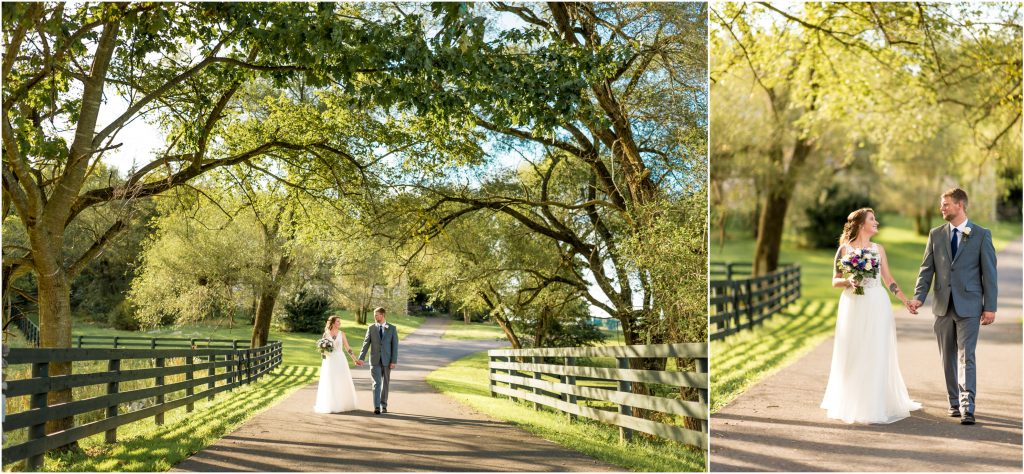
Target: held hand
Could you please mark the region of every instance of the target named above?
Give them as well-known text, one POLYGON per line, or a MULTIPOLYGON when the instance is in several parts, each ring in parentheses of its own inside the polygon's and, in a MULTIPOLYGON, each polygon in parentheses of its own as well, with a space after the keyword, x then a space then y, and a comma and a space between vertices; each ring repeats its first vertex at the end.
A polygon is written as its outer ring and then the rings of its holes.
POLYGON ((363 366, 364 364, 365 363, 361 360, 356 360, 355 363, 358 366, 363 366))
POLYGON ((914 314, 916 314, 916 311, 924 304, 920 301, 915 299, 911 301, 910 300, 909 306, 912 307, 914 314))
POLYGON ((394 369, 396 367, 396 363, 390 363, 389 365, 389 369, 394 369))
POLYGON ((905 299, 903 299, 903 303, 905 307, 906 307, 910 314, 914 315, 918 314, 917 310, 917 306, 915 305, 913 301, 909 301, 905 299))
POLYGON ((981 316, 981 325, 987 325, 992 324, 995 320, 995 312, 989 311, 984 311, 981 316))

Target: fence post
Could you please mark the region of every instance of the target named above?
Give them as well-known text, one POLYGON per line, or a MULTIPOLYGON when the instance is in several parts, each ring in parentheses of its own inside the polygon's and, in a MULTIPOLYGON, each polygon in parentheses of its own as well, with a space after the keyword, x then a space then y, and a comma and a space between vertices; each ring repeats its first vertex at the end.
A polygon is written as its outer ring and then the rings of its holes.
MULTIPOLYGON (((185 362, 189 369, 186 373, 186 382, 191 382, 194 378, 194 359, 193 355, 187 355, 185 358, 185 362)), ((191 397, 194 393, 194 388, 190 383, 186 390, 186 397, 191 397)), ((186 406, 186 412, 190 413, 194 411, 194 403, 191 401, 189 401, 186 406)))
MULTIPOLYGON (((538 380, 542 380, 542 373, 537 370, 533 370, 533 379, 538 380)), ((535 356, 531 358, 531 362, 535 365, 540 364, 544 358, 535 356)), ((537 387, 532 387, 532 392, 536 395, 541 395, 541 390, 537 387)), ((537 402, 533 402, 533 406, 534 410, 540 410, 541 405, 537 402)))
POLYGON ((741 304, 740 293, 741 283, 737 282, 730 282, 730 286, 732 287, 732 306, 733 310, 732 319, 732 326, 737 331, 741 329, 741 317, 742 315, 740 309, 741 304))
POLYGON ((151 337, 151 350, 155 350, 157 345, 157 340, 154 336, 152 339, 151 337))
POLYGON ((252 358, 253 360, 254 349, 250 348, 245 351, 245 362, 246 380, 246 384, 250 384, 252 381, 252 358))
MULTIPOLYGON (((216 354, 210 354, 206 360, 212 365, 208 368, 208 377, 213 377, 217 371, 213 365, 216 361, 216 354)), ((209 380, 207 389, 210 393, 207 399, 212 401, 214 397, 213 390, 215 386, 215 380, 209 380)))
MULTIPOLYGON (((241 379, 240 374, 238 369, 238 365, 240 362, 240 356, 238 363, 230 363, 228 369, 228 373, 227 384, 230 385, 235 382, 237 377, 238 383, 241 383, 241 379)), ((226 355, 226 360, 229 362, 235 362, 235 354, 233 353, 226 355)))
MULTIPOLYGON (((154 416, 155 424, 159 426, 164 424, 164 412, 161 411, 154 416)), ((161 374, 156 377, 156 386, 161 387, 165 385, 165 377, 161 374)), ((159 356, 156 360, 156 367, 160 369, 165 367, 165 359, 159 356)), ((161 406, 165 401, 165 394, 162 393, 156 396, 156 403, 161 406)), ((155 346, 156 341, 154 337, 152 344, 155 346)))
POLYGON ((753 320, 754 316, 753 311, 753 299, 752 292, 753 290, 752 279, 747 279, 745 282, 745 301, 746 306, 745 310, 751 327, 753 326, 753 320))
MULTIPOLYGON (((632 438, 632 430, 621 426, 619 428, 621 442, 629 442, 632 438)), ((629 363, 629 359, 626 357, 617 357, 618 368, 627 370, 630 368, 629 363)), ((631 392, 631 386, 630 382, 620 380, 618 384, 619 391, 627 393, 631 392)), ((631 407, 624 405, 620 405, 619 413, 625 415, 632 415, 631 407)))
MULTIPOLYGON (((576 386, 576 375, 564 375, 564 383, 574 387, 576 386)), ((568 403, 575 405, 577 404, 577 396, 573 393, 566 393, 568 403)), ((568 367, 575 367, 575 357, 565 357, 565 365, 568 367)), ((575 420, 575 414, 572 413, 568 413, 568 419, 570 422, 575 420)))
POLYGON ((119 336, 114 336, 114 339, 113 344, 115 349, 119 348, 118 347, 119 340, 119 336))
POLYGON ((83 337, 84 336, 81 335, 77 336, 77 347, 80 348, 82 347, 83 341, 83 337))
POLYGON ((495 397, 494 386, 495 388, 495 382, 494 377, 496 373, 496 369, 493 367, 495 359, 495 356, 492 356, 489 351, 488 356, 489 382, 489 394, 491 398, 495 397))
MULTIPOLYGON (((45 409, 47 405, 47 392, 44 391, 40 393, 35 393, 31 395, 30 404, 30 409, 45 409)), ((44 416, 39 423, 30 426, 28 436, 29 440, 33 440, 41 438, 45 436, 45 427, 46 421, 44 416)), ((48 362, 38 362, 32 364, 32 378, 49 378, 49 366, 48 362)), ((44 454, 39 454, 30 457, 27 462, 28 471, 40 471, 43 465, 44 454)), ((3 349, 7 349, 6 345, 3 349)))
MULTIPOLYGON (((517 377, 522 375, 519 372, 510 368, 506 371, 510 377, 517 377)), ((509 387, 514 393, 518 391, 519 387, 517 384, 510 382, 509 387)), ((510 364, 512 363, 513 357, 510 355, 506 357, 506 362, 510 364)), ((518 402, 519 398, 512 396, 510 397, 513 401, 518 402)))
MULTIPOLYGON (((116 426, 105 432, 105 442, 108 444, 116 443, 116 426)), ((107 395, 115 394, 119 393, 119 382, 115 380, 107 384, 107 395)), ((120 370, 120 359, 111 359, 108 364, 108 372, 115 372, 120 370)), ((106 418, 112 418, 117 416, 118 412, 118 404, 116 403, 107 407, 106 418)), ((115 337, 115 346, 117 342, 117 337, 115 337)))
MULTIPOLYGON (((707 387, 702 389, 698 389, 698 399, 705 410, 705 419, 701 419, 701 432, 708 436, 709 428, 707 417, 709 408, 709 392, 707 387)), ((698 372, 703 375, 709 376, 709 358, 698 358, 696 360, 698 368, 698 372)))

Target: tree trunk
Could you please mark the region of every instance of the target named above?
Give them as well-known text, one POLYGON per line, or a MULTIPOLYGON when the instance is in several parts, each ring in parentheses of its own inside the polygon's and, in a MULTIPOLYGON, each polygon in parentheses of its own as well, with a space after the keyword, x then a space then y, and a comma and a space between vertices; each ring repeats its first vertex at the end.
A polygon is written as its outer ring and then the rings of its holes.
POLYGON ((271 285, 263 289, 259 297, 251 341, 251 348, 261 347, 267 344, 271 320, 276 301, 279 295, 280 289, 277 285, 271 285))
POLYGON ((467 325, 471 323, 471 317, 469 312, 465 309, 463 309, 463 315, 464 323, 467 324, 467 325))
POLYGON ((281 290, 281 281, 289 271, 291 266, 291 261, 288 255, 279 257, 276 270, 272 269, 268 273, 269 282, 261 290, 257 306, 256 315, 251 342, 251 347, 261 347, 267 344, 270 326, 275 305, 281 290))
POLYGON ((784 228, 785 216, 787 212, 790 198, 789 192, 781 190, 776 190, 769 195, 762 210, 758 226, 758 238, 756 242, 752 275, 757 276, 764 275, 778 268, 779 256, 784 228))
MULTIPOLYGON (((38 289, 38 307, 40 344, 40 348, 67 348, 71 346, 71 331, 72 327, 70 303, 70 283, 65 272, 55 263, 56 271, 39 271, 37 275, 38 289)), ((49 392, 47 400, 49 406, 72 402, 72 389, 65 389, 49 392)), ((46 429, 47 434, 72 428, 74 424, 74 417, 70 417, 48 422, 46 429)), ((67 362, 53 362, 48 365, 50 377, 68 375, 72 373, 72 364, 67 362)), ((76 442, 68 446, 77 446, 76 442)), ((54 251, 59 253, 59 249, 54 251)))
POLYGON ((512 346, 512 349, 518 349, 522 348, 521 342, 508 320, 502 317, 491 314, 492 316, 504 332, 506 337, 512 346))
MULTIPOLYGON (((753 264, 753 275, 758 276, 766 274, 777 269, 785 222, 785 217, 800 173, 814 147, 813 142, 809 139, 799 139, 795 144, 789 164, 781 179, 772 180, 766 184, 766 198, 760 214, 753 264)), ((780 145, 772 151, 774 164, 781 167, 783 163, 783 152, 780 145)))

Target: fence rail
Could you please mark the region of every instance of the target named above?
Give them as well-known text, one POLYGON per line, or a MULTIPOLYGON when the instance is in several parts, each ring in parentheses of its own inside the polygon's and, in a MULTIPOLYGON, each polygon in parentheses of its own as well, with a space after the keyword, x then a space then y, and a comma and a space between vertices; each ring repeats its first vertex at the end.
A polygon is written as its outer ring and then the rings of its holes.
POLYGON ((729 264, 713 264, 711 268, 712 277, 725 275, 726 279, 710 280, 710 324, 709 331, 711 340, 717 340, 740 331, 752 328, 799 299, 801 290, 801 272, 799 264, 790 264, 766 275, 755 277, 749 276, 749 271, 740 273, 737 269, 750 267, 750 263, 733 263, 729 264), (736 278, 745 273, 748 277, 736 278))
MULTIPOLYGON (((30 396, 30 409, 7 415, 3 421, 3 433, 28 427, 28 441, 3 448, 3 464, 28 459, 28 470, 39 470, 46 452, 83 438, 105 432, 107 443, 115 443, 117 426, 152 417, 162 425, 165 411, 184 406, 189 413, 193 411, 194 402, 254 381, 279 365, 283 357, 281 341, 273 341, 260 348, 236 348, 247 341, 215 340, 219 343, 228 343, 226 347, 200 347, 191 340, 118 337, 120 345, 124 339, 141 340, 147 348, 83 348, 50 349, 18 348, 5 350, 4 366, 31 364, 31 377, 5 381, 4 394, 5 398, 30 396), (95 385, 106 385, 106 394, 47 407, 47 392, 95 385), (49 364, 59 362, 78 362, 107 361, 107 371, 56 376, 49 376, 49 364), (106 408, 106 418, 49 434, 44 434, 47 422, 106 408), (154 386, 130 391, 120 391, 121 383, 139 380, 154 380, 154 386), (153 368, 121 370, 121 361, 152 360, 153 368), (140 401, 153 401, 153 405, 133 411, 121 412, 120 407, 140 401), (165 377, 183 374, 184 381, 166 384, 165 377), (184 395, 169 401, 166 397, 182 391, 184 395), (172 343, 179 344, 179 348, 160 348, 172 343), (173 359, 182 363, 173 365, 167 363, 173 359)), ((202 339, 197 341, 205 343, 214 340, 202 339)))
POLYGON ((601 347, 571 348, 504 349, 488 351, 491 396, 501 395, 533 402, 536 409, 541 405, 567 413, 570 417, 581 416, 619 426, 622 439, 629 439, 634 430, 706 449, 708 445, 708 350, 706 344, 661 344, 601 347), (629 359, 668 357, 690 359, 697 361, 697 372, 677 372, 631 369, 629 359), (631 383, 657 383, 697 389, 698 401, 692 401, 632 393, 631 383), (633 407, 673 416, 678 415, 700 420, 701 431, 634 416, 633 407), (578 364, 576 360, 584 358, 617 358, 617 368, 593 367, 578 364), (618 410, 610 411, 580 404, 588 399, 618 405, 618 410), (594 386, 594 382, 604 382, 606 386, 594 386))

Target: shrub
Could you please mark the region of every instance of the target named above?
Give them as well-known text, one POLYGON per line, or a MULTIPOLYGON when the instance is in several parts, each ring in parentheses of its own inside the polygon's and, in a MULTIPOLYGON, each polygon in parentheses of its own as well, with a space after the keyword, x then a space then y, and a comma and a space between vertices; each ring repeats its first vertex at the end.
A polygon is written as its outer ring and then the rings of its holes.
POLYGON ((832 186, 823 192, 815 204, 804 210, 808 223, 802 230, 808 244, 814 248, 836 248, 848 215, 853 211, 865 207, 873 207, 869 196, 844 190, 836 186, 832 186))
POLYGON ((116 329, 120 330, 135 331, 141 329, 141 323, 135 313, 135 308, 126 300, 120 300, 107 314, 107 323, 116 329))
POLYGON ((298 293, 284 305, 285 312, 284 321, 290 332, 316 333, 322 332, 330 305, 330 301, 326 296, 308 292, 304 290, 298 293))

